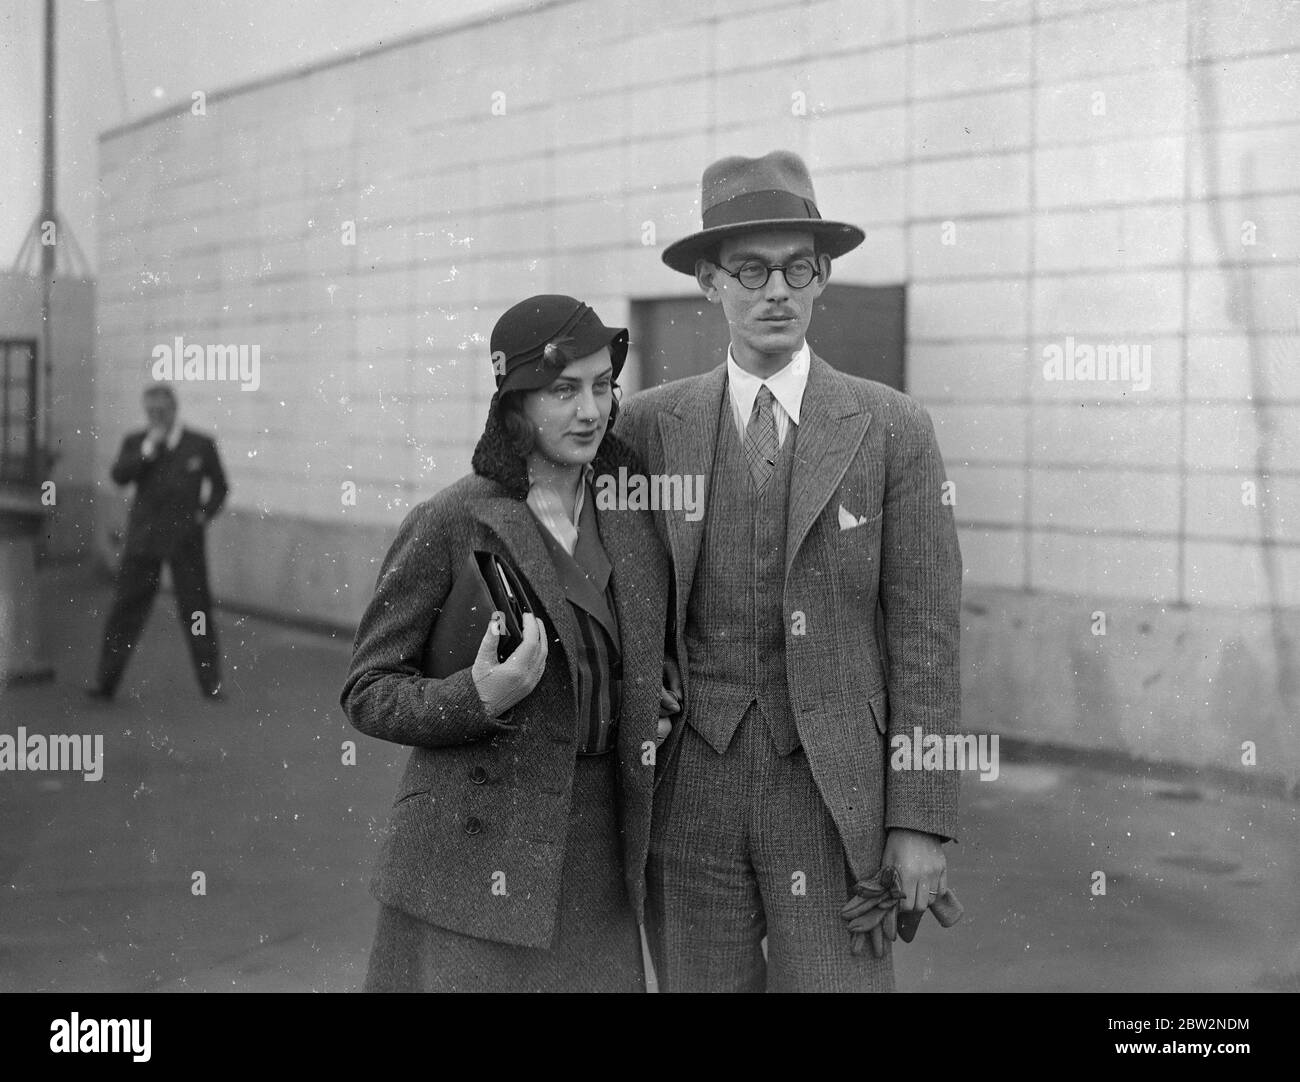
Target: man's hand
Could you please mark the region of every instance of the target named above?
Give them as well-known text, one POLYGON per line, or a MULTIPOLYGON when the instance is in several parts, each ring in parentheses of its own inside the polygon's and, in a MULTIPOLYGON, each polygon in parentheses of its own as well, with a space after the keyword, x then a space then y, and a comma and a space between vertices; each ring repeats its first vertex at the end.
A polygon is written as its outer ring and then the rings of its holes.
POLYGON ((881 861, 883 867, 892 865, 897 868, 905 896, 899 907, 902 911, 915 910, 922 913, 946 888, 946 860, 940 840, 934 834, 894 827, 888 833, 881 861))
MULTIPOLYGON (((943 928, 951 927, 962 918, 963 908, 953 892, 944 886, 934 897, 927 891, 924 905, 914 905, 918 888, 914 888, 910 899, 903 888, 901 875, 896 864, 883 863, 879 871, 857 882, 841 911, 841 916, 847 923, 850 934, 850 951, 856 957, 863 955, 869 943, 875 959, 883 958, 886 950, 885 942, 899 938, 908 943, 912 941, 927 908, 943 928)), ((886 859, 900 859, 898 851, 911 845, 911 840, 894 847, 892 837, 886 847, 886 859)), ((900 834, 918 836, 938 844, 938 838, 901 829, 900 834)), ((946 869, 937 876, 941 883, 945 879, 946 869)))
MULTIPOLYGON (((850 930, 850 950, 855 957, 864 954, 869 943, 875 959, 884 957, 886 940, 893 941, 900 935, 910 943, 925 911, 946 888, 946 862, 938 836, 895 827, 889 830, 882 855, 880 871, 858 883, 840 913, 850 930)), ((957 915, 953 921, 960 917, 960 907, 957 903, 957 915)))

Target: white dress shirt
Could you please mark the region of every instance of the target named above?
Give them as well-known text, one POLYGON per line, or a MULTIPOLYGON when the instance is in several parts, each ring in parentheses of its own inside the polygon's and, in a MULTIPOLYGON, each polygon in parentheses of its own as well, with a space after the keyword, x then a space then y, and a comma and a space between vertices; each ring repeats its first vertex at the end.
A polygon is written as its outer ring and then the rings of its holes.
POLYGON ((736 362, 729 346, 727 356, 728 384, 733 416, 742 442, 760 387, 766 384, 774 397, 773 411, 777 432, 778 446, 783 445, 791 422, 798 425, 801 405, 810 369, 810 351, 806 339, 798 351, 793 354, 790 363, 765 380, 744 370, 736 362))

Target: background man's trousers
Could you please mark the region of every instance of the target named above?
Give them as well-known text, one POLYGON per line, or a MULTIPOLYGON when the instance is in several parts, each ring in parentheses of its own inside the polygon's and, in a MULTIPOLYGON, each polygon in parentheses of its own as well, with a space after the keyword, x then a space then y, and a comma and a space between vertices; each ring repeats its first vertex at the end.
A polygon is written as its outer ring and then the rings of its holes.
POLYGON ((177 612, 201 688, 207 696, 218 690, 221 680, 220 659, 207 575, 204 531, 200 529, 187 533, 169 554, 126 551, 117 575, 115 595, 108 619, 98 673, 98 687, 110 693, 114 692, 143 630, 159 586, 162 562, 169 563, 177 604, 177 612), (204 634, 193 634, 195 612, 204 613, 204 634))
POLYGON ((661 991, 893 991, 894 984, 890 943, 884 959, 851 956, 847 926, 839 915, 853 884, 838 831, 817 789, 802 747, 781 758, 756 704, 751 705, 723 754, 719 754, 687 723, 683 728, 680 747, 657 791, 649 852, 647 930, 661 991), (766 933, 769 954, 765 963, 760 940, 766 933))

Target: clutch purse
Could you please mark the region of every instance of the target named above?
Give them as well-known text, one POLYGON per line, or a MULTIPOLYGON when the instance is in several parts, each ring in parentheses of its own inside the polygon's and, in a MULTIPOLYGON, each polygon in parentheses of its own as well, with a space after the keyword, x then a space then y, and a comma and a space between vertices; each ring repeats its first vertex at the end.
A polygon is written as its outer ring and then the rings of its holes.
POLYGON ((498 660, 505 660, 522 641, 523 615, 538 610, 523 579, 506 561, 492 553, 476 550, 471 553, 454 578, 451 591, 442 606, 426 644, 421 666, 423 676, 443 678, 473 665, 493 612, 502 612, 504 620, 498 644, 498 660))

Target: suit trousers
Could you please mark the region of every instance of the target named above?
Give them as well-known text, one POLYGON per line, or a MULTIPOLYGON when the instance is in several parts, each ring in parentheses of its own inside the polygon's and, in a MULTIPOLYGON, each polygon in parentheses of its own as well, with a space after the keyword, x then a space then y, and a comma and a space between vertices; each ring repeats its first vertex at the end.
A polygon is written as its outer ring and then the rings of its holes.
POLYGON ((847 926, 839 915, 853 883, 838 830, 818 791, 802 747, 780 757, 756 704, 751 704, 724 754, 717 753, 687 722, 680 745, 658 789, 649 848, 647 934, 661 991, 893 991, 892 954, 879 962, 870 956, 852 957, 847 926))
POLYGON ((167 555, 127 550, 118 571, 114 598, 107 623, 98 672, 98 687, 111 693, 115 691, 146 623, 159 585, 163 560, 170 566, 177 605, 177 612, 200 686, 205 694, 211 694, 221 683, 220 657, 208 583, 204 534, 201 529, 187 533, 167 555), (203 634, 193 633, 195 612, 204 613, 203 634))

